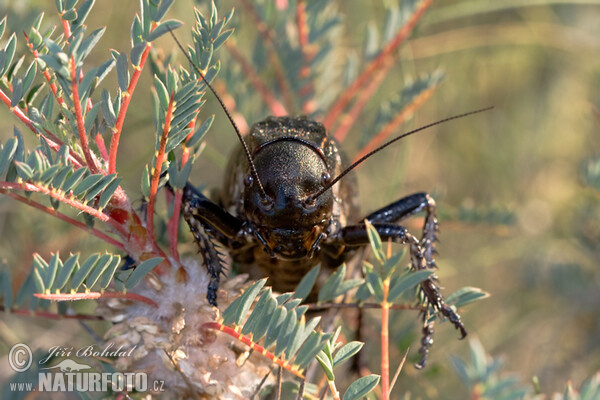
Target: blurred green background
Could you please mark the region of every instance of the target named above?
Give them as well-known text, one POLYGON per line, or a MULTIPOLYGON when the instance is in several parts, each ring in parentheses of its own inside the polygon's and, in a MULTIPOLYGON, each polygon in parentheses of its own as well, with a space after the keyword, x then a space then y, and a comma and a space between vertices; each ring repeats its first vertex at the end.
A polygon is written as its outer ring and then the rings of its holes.
MULTIPOLYGON (((370 129, 369 123, 380 102, 399 91, 406 81, 441 67, 447 75, 437 92, 403 128, 407 130, 454 114, 493 105, 492 111, 445 124, 406 140, 374 157, 358 170, 361 207, 365 214, 417 190, 431 192, 438 201, 441 220, 439 275, 447 294, 467 284, 492 293, 490 298, 463 309, 462 316, 471 336, 477 336, 491 355, 505 355, 505 370, 521 374, 525 382, 537 374, 543 392, 561 391, 568 379, 577 385, 600 368, 600 210, 598 205, 600 166, 599 110, 600 100, 600 1, 456 1, 436 1, 400 52, 392 72, 351 131, 345 147, 349 155, 356 154, 359 134, 370 129)), ((22 279, 29 270, 33 251, 45 256, 58 249, 63 253, 104 249, 104 244, 8 198, 0 197, 0 255, 14 271, 15 280, 22 279)), ((468 343, 456 341, 458 335, 448 323, 438 325, 429 366, 423 373, 407 365, 396 386, 427 398, 463 398, 466 394, 449 362, 449 354, 467 355, 468 343)), ((151 159, 153 128, 149 107, 150 72, 145 72, 126 121, 118 164, 129 194, 138 194, 142 167, 151 159)), ((15 340, 53 346, 57 336, 87 344, 90 340, 74 321, 55 323, 3 314, 0 324, 0 349, 15 340)), ((130 22, 139 4, 134 1, 99 0, 87 25, 93 28, 107 24, 108 30, 90 61, 101 63, 108 57, 108 47, 128 52, 130 22)), ((221 185, 223 164, 236 138, 211 98, 204 113, 217 113, 217 124, 208 134, 206 154, 197 164, 193 183, 216 187, 221 185)), ((346 31, 340 51, 360 52, 368 23, 384 24, 386 10, 381 2, 344 1, 339 5, 346 31)), ((57 22, 53 0, 0 2, 0 15, 9 14, 8 32, 22 32, 42 10, 46 10, 46 21, 57 22)), ((193 1, 178 0, 169 15, 187 22, 179 35, 186 40, 192 19, 193 1)), ((254 34, 253 22, 239 7, 234 21, 237 31, 233 40, 254 34)), ((10 137, 16 120, 5 108, 0 108, 0 141, 10 137)), ((415 313, 395 322, 399 333, 409 321, 414 339, 418 333, 415 313)), ((173 50, 172 42, 164 37, 157 47, 167 54, 173 50)), ((252 88, 245 82, 233 90, 239 97, 252 88)), ((248 122, 263 119, 265 115, 247 115, 248 122)), ((222 14, 229 9, 230 3, 218 2, 222 14)), ((113 87, 116 80, 113 72, 107 85, 113 87)), ((409 223, 410 229, 420 229, 418 223, 409 223)), ((223 50, 224 70, 229 62, 223 50)), ((3 362, 0 374, 9 373, 3 362)), ((412 352, 419 346, 413 341, 412 352)))

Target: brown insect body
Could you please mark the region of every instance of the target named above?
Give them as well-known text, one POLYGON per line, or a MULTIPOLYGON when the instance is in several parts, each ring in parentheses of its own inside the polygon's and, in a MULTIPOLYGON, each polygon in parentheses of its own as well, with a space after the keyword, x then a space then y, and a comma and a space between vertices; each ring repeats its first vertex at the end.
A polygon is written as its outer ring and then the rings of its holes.
POLYGON ((340 174, 347 163, 344 155, 335 139, 331 138, 322 124, 303 117, 270 117, 263 121, 255 124, 244 139, 248 147, 257 171, 266 193, 273 201, 265 206, 257 186, 253 183, 249 164, 242 147, 238 147, 229 161, 222 192, 219 199, 222 206, 230 213, 249 222, 256 234, 263 238, 265 243, 251 236, 242 247, 232 249, 231 255, 253 279, 269 277, 269 283, 276 291, 292 291, 305 274, 318 263, 330 267, 336 267, 347 258, 339 254, 331 254, 321 249, 327 238, 337 235, 342 227, 347 225, 349 219, 358 218, 356 183, 354 177, 348 177, 335 184, 332 188, 309 204, 304 201, 323 187, 331 178, 340 174))

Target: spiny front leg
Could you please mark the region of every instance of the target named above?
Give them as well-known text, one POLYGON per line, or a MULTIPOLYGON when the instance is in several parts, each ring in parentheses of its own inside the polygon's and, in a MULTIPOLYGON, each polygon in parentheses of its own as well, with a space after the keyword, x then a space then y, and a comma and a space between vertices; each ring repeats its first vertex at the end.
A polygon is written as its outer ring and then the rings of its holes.
POLYGON ((435 267, 435 262, 434 257, 436 253, 435 246, 435 242, 437 241, 438 223, 436 212, 436 204, 433 198, 427 193, 423 192, 407 196, 372 213, 365 218, 372 223, 396 223, 416 213, 425 211, 425 220, 422 235, 420 242, 428 267, 431 268, 435 267))
MULTIPOLYGON (((416 367, 421 368, 426 364, 426 357, 433 342, 433 332, 434 326, 433 321, 429 321, 430 317, 430 310, 442 313, 461 333, 462 340, 467 334, 459 315, 445 303, 435 275, 431 275, 428 279, 421 283, 421 291, 424 295, 423 328, 423 334, 420 351, 423 357, 416 367)), ((395 224, 387 223, 373 223, 373 226, 377 231, 383 241, 390 239, 394 241, 408 246, 413 270, 429 269, 430 265, 419 240, 403 227, 395 224)), ((354 225, 343 228, 341 232, 341 240, 346 247, 345 252, 354 247, 369 244, 367 231, 365 225, 354 225)))
POLYGON ((183 215, 200 248, 203 258, 210 276, 210 280, 207 291, 207 299, 211 305, 217 306, 217 293, 221 276, 225 271, 221 253, 217 250, 217 239, 225 246, 232 246, 243 225, 242 221, 230 214, 219 206, 208 199, 189 184, 184 188, 182 203, 183 207, 183 215))

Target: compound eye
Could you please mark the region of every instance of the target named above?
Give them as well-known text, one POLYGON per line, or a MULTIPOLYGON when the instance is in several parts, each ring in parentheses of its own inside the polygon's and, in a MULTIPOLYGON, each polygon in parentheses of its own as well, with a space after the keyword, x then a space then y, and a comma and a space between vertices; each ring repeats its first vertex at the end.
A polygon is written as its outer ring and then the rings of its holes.
POLYGON ((321 180, 324 187, 325 186, 331 181, 331 177, 329 173, 327 172, 323 172, 321 176, 321 180))
POLYGON ((245 176, 244 181, 244 185, 247 187, 251 187, 253 184, 254 179, 251 174, 249 174, 245 176))

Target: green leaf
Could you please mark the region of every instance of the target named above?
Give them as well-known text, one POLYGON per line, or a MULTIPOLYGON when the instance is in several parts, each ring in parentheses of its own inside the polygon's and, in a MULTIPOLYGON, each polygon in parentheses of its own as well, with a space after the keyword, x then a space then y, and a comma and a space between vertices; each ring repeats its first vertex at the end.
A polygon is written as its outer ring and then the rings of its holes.
POLYGON ((264 313, 260 314, 257 314, 258 319, 252 331, 253 336, 255 341, 261 340, 267 332, 271 318, 277 307, 277 303, 275 299, 271 296, 269 296, 264 307, 264 313))
POLYGON ((100 210, 101 210, 106 207, 106 206, 112 197, 114 193, 118 187, 121 181, 121 178, 117 178, 113 180, 112 180, 109 185, 105 188, 98 201, 97 205, 100 210))
POLYGON ((449 295, 446 300, 446 304, 453 305, 457 308, 481 299, 488 298, 490 294, 478 288, 472 287, 464 287, 449 295))
POLYGON ((5 16, 0 22, 0 37, 1 39, 4 34, 6 26, 7 16, 5 16))
POLYGON ((313 288, 320 271, 320 264, 314 267, 303 277, 298 285, 295 290, 294 295, 295 298, 304 300, 311 292, 313 288))
POLYGON ((103 290, 107 288, 112 280, 118 268, 122 258, 118 255, 113 255, 111 261, 109 265, 105 270, 100 281, 100 288, 103 290))
POLYGON ((73 24, 73 27, 78 26, 82 26, 95 2, 95 0, 85 0, 78 9, 77 12, 78 12, 78 16, 76 20, 73 24))
POLYGON ((7 140, 0 153, 0 178, 5 174, 9 167, 18 147, 18 143, 17 139, 13 137, 7 140))
POLYGON ((202 139, 206 133, 210 128, 214 120, 215 116, 213 113, 197 130, 196 130, 190 139, 186 142, 186 146, 191 147, 193 147, 197 145, 202 139))
POLYGON ((377 231, 374 227, 369 221, 365 219, 365 225, 367 229, 367 232, 370 244, 374 254, 377 260, 382 264, 385 262, 385 254, 383 250, 383 246, 379 235, 377 231))
POLYGON ((116 175, 117 174, 111 174, 103 176, 93 187, 92 186, 86 194, 86 198, 89 200, 92 199, 96 196, 103 190, 115 179, 116 175))
POLYGON ((388 302, 392 302, 402 295, 405 291, 414 287, 425 280, 435 272, 431 270, 417 270, 419 271, 409 272, 403 275, 396 281, 392 287, 390 287, 388 298, 388 302))
POLYGON ((98 260, 100 256, 100 253, 95 253, 85 260, 81 266, 73 275, 71 281, 71 289, 75 291, 79 288, 91 271, 95 264, 98 260))
POLYGON ((74 171, 66 180, 61 189, 65 191, 65 192, 69 192, 78 182, 87 171, 87 168, 83 167, 74 171))
POLYGON ((4 64, 2 67, 0 64, 1 70, 0 75, 4 75, 9 69, 13 59, 15 53, 16 47, 16 41, 17 41, 15 32, 10 37, 4 49, 5 58, 4 59, 4 64))
POLYGON ((369 289, 376 300, 379 303, 383 302, 384 298, 383 287, 383 283, 379 275, 374 272, 371 272, 366 275, 366 281, 369 289))
POLYGON ((264 347, 267 348, 272 345, 275 341, 278 335, 282 325, 287 316, 288 312, 286 308, 282 307, 278 307, 273 314, 271 319, 269 323, 269 327, 266 335, 264 341, 264 347))
POLYGON ((103 114, 106 121, 109 127, 113 127, 116 123, 116 116, 108 90, 104 89, 101 96, 101 105, 103 114))
POLYGON ((12 281, 10 271, 5 264, 3 260, 0 266, 0 293, 2 293, 3 303, 4 308, 5 312, 11 309, 13 304, 12 281))
POLYGON ((276 345, 274 352, 275 355, 280 356, 287 348, 288 340, 289 336, 293 334, 298 323, 295 312, 288 310, 287 315, 280 328, 277 336, 276 345))
POLYGON ((317 354, 316 358, 319 363, 321 366, 326 376, 328 381, 334 381, 335 377, 333 371, 333 367, 329 358, 323 351, 321 351, 317 354))
POLYGON ((157 22, 161 20, 173 4, 174 0, 162 0, 153 18, 153 21, 157 22))
POLYGON ((144 276, 161 263, 165 259, 161 257, 155 257, 144 261, 136 267, 125 283, 125 288, 129 289, 133 288, 144 276))
POLYGON ((142 42, 135 44, 130 52, 130 56, 132 64, 132 65, 137 66, 136 67, 140 65, 141 60, 143 53, 146 49, 147 45, 147 42, 143 41, 142 42))
POLYGON ((231 303, 229 307, 224 311, 222 316, 224 321, 223 323, 226 325, 234 324, 239 325, 247 313, 255 299, 266 282, 266 279, 262 279, 253 283, 249 288, 245 290, 243 294, 231 303))
POLYGON ((313 359, 322 349, 322 345, 320 342, 320 334, 314 331, 310 331, 308 338, 302 347, 302 352, 299 353, 294 363, 296 365, 301 369, 308 365, 313 359))
POLYGON ((60 256, 58 252, 51 255, 52 256, 48 264, 48 268, 44 277, 45 286, 49 291, 53 287, 57 273, 62 267, 62 261, 60 260, 60 256))
POLYGON ((330 301, 337 297, 336 293, 338 288, 342 282, 345 276, 346 272, 346 267, 345 262, 329 277, 323 286, 320 290, 318 296, 318 302, 330 301))
POLYGON ((92 126, 94 123, 96 119, 99 110, 101 106, 101 102, 97 102, 99 103, 94 104, 92 108, 86 113, 84 122, 84 126, 85 132, 89 135, 91 131, 92 126))
POLYGON ((168 108, 168 106, 170 99, 167 89, 163 82, 159 79, 159 77, 155 75, 154 77, 155 89, 158 96, 160 106, 165 112, 168 108))
POLYGON ((24 180, 29 180, 33 178, 34 172, 34 171, 27 163, 23 162, 15 161, 14 164, 16 166, 18 175, 24 180))
POLYGON ((272 299, 272 292, 271 288, 267 288, 262 294, 259 299, 255 307, 242 328, 241 332, 244 336, 254 331, 257 323, 265 313, 269 299, 272 299))
POLYGON ((378 375, 372 374, 358 379, 351 384, 343 396, 343 400, 356 400, 361 399, 367 395, 371 391, 376 387, 379 382, 380 376, 378 375))
POLYGON ((105 27, 94 30, 87 38, 84 39, 79 47, 78 54, 78 58, 80 61, 85 59, 93 49, 99 41, 105 32, 107 27, 105 27))
POLYGON ((79 254, 74 254, 69 257, 64 263, 63 267, 59 271, 54 284, 51 291, 59 291, 64 288, 73 272, 78 266, 79 254))
POLYGON ((337 351, 333 359, 333 366, 334 368, 339 365, 346 361, 353 356, 359 352, 363 346, 364 343, 357 341, 352 341, 343 346, 342 348, 337 351))
POLYGON ((79 197, 84 195, 95 185, 103 178, 103 174, 94 174, 86 176, 72 191, 74 196, 79 197))
POLYGON ((106 270, 111 264, 112 258, 112 254, 104 253, 99 259, 95 266, 91 272, 86 278, 85 284, 88 289, 92 289, 106 270))
POLYGON ((126 92, 128 88, 130 76, 129 74, 127 54, 123 53, 118 55, 116 59, 117 77, 119 87, 122 92, 126 92))
POLYGON ((182 22, 177 20, 168 20, 161 23, 148 35, 146 39, 148 42, 152 42, 171 30, 174 31, 182 25, 182 22))
POLYGON ((383 278, 386 279, 392 275, 396 270, 399 265, 401 260, 405 253, 404 249, 400 251, 393 254, 390 258, 385 260, 383 264, 383 270, 384 274, 383 278))

